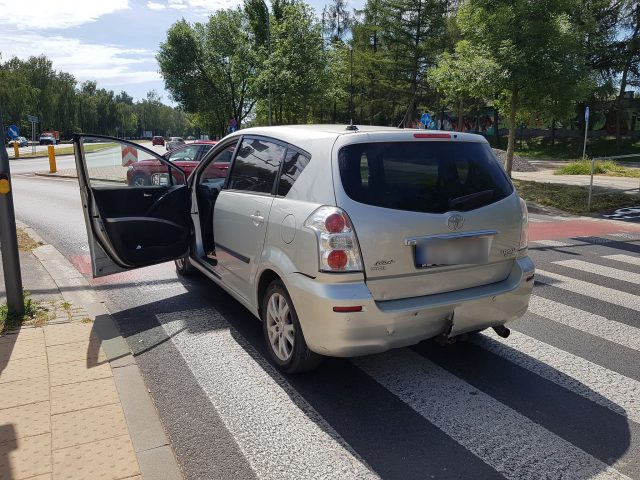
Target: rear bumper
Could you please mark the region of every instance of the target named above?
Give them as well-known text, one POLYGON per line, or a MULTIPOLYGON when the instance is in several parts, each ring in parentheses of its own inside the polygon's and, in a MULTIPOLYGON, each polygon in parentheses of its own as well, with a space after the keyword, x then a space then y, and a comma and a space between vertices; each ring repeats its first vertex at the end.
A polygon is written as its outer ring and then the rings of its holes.
POLYGON ((502 324, 517 319, 526 312, 533 286, 534 265, 529 257, 516 260, 508 278, 500 282, 453 292, 376 303, 364 282, 340 283, 322 283, 301 274, 291 274, 285 277, 285 282, 294 304, 309 348, 317 353, 330 356, 348 357, 382 352, 392 348, 416 344, 422 340, 443 334, 451 336, 502 324), (364 311, 355 313, 337 313, 333 311, 333 306, 360 306, 364 311))

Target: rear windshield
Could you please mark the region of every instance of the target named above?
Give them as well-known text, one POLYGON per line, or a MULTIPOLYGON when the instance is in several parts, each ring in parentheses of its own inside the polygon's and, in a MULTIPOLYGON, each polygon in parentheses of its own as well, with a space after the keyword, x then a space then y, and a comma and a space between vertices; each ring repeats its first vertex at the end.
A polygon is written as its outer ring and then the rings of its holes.
POLYGON ((449 211, 468 211, 485 206, 509 196, 513 190, 510 181, 487 144, 474 142, 432 142, 417 141, 411 142, 365 143, 345 146, 339 151, 339 166, 343 187, 350 198, 361 203, 392 209, 431 213, 443 213, 449 211))

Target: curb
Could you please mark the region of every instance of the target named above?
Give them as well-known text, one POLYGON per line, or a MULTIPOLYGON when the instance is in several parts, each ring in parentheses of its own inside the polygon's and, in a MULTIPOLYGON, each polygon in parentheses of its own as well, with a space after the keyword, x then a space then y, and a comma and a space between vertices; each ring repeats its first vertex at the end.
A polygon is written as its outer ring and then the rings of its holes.
POLYGON ((77 176, 66 175, 55 173, 35 172, 34 173, 35 176, 49 177, 58 178, 73 179, 77 179, 77 176))
POLYGON ((152 399, 141 374, 134 357, 103 302, 99 300, 91 286, 84 277, 55 247, 49 244, 30 227, 22 222, 16 221, 16 225, 23 229, 33 240, 43 244, 32 251, 58 287, 64 300, 84 308, 89 316, 95 318, 93 325, 93 333, 100 339, 102 348, 109 362, 129 432, 143 480, 183 480, 183 475, 152 399))

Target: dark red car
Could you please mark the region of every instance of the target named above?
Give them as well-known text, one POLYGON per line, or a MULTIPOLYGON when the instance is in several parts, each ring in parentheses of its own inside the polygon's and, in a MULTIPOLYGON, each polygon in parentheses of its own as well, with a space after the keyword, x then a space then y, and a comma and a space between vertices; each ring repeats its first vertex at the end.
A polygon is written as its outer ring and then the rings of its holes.
MULTIPOLYGON (((172 162, 184 171, 187 177, 191 174, 201 160, 217 142, 215 141, 198 141, 184 145, 167 153, 163 156, 172 162)), ((159 161, 148 159, 150 160, 142 160, 132 164, 127 171, 127 182, 130 185, 145 186, 152 184, 152 175, 160 173, 167 173, 167 167, 162 165, 159 161)), ((230 156, 228 161, 216 162, 207 171, 211 169, 210 176, 216 178, 225 178, 228 172, 230 156)))
POLYGON ((154 136, 152 139, 152 146, 160 145, 163 146, 165 145, 165 141, 164 137, 160 136, 154 136))

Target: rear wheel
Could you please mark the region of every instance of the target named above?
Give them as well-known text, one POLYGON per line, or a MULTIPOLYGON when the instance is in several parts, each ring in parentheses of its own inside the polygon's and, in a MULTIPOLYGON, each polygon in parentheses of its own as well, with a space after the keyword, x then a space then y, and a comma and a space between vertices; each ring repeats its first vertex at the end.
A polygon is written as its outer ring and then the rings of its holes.
POLYGON ((150 185, 150 181, 148 177, 146 175, 142 174, 137 174, 133 176, 132 181, 132 185, 137 186, 148 186, 150 185))
POLYGON ((268 287, 262 299, 262 305, 261 314, 263 326, 263 332, 269 354, 271 358, 280 370, 286 373, 299 373, 315 369, 322 361, 323 357, 310 350, 307 345, 294 307, 289 295, 281 280, 274 280, 268 287))

